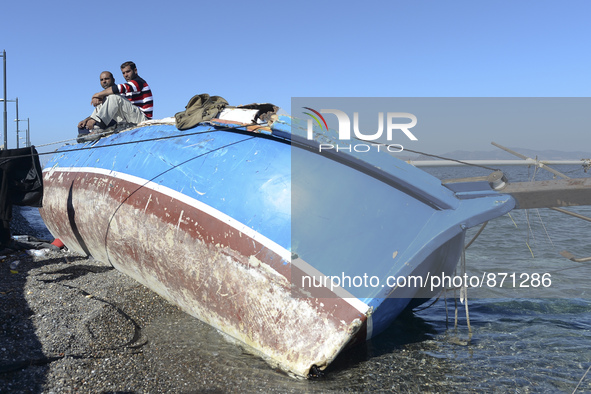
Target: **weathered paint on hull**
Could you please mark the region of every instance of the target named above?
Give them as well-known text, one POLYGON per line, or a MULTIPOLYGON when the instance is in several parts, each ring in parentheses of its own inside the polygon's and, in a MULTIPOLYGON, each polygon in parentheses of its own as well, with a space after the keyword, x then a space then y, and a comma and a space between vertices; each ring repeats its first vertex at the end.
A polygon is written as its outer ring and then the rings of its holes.
POLYGON ((322 369, 328 365, 362 327, 367 317, 344 300, 336 297, 327 298, 293 297, 290 282, 291 269, 281 256, 216 218, 155 188, 103 173, 55 169, 44 172, 46 191, 42 216, 53 234, 57 234, 70 249, 89 254, 102 261, 106 262, 152 289, 187 312, 248 345, 272 364, 300 376, 307 376, 313 364, 322 369))
MULTIPOLYGON (((466 229, 507 212, 513 207, 513 199, 492 194, 455 193, 442 186, 440 181, 390 156, 372 158, 378 161, 363 164, 354 158, 326 157, 298 144, 290 146, 282 137, 262 137, 240 131, 229 131, 202 124, 184 136, 172 125, 150 125, 109 136, 81 149, 64 147, 54 155, 44 172, 45 196, 42 216, 50 231, 70 248, 108 262, 198 318, 243 342, 270 363, 299 376, 306 376, 314 365, 321 369, 328 365, 347 344, 368 339, 386 329, 414 297, 429 298, 434 294, 423 289, 394 285, 360 288, 354 285, 335 289, 324 287, 305 288, 299 280, 305 275, 321 277, 345 275, 379 278, 382 285, 387 278, 436 275, 453 270, 459 258, 466 229)), ((289 122, 275 124, 282 133, 289 122)))

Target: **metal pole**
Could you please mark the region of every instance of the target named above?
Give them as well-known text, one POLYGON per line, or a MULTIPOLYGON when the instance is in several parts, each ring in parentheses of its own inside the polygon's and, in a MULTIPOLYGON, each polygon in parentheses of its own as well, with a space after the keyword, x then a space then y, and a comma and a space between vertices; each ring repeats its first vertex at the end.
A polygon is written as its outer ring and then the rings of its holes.
POLYGON ((4 82, 3 86, 4 94, 4 110, 3 114, 4 116, 3 120, 4 134, 4 149, 7 149, 7 103, 6 99, 7 97, 6 74, 6 51, 4 50, 2 55, 3 59, 3 78, 4 82))
MULTIPOLYGON (((17 104, 17 115, 18 113, 18 98, 15 100, 8 100, 4 98, 0 98, 0 101, 4 102, 4 106, 6 107, 6 103, 9 102, 16 102, 17 104)), ((3 149, 7 149, 7 133, 5 133, 5 141, 3 149)), ((6 112, 4 113, 5 119, 4 117, 5 125, 6 127, 7 116, 6 112)), ((17 125, 17 130, 18 130, 18 126, 17 125)), ((18 134, 18 132, 17 131, 17 136, 18 134)), ((17 121, 16 118, 15 121, 17 121)), ((18 142, 17 145, 18 147, 18 142)))
POLYGON ((27 118, 27 123, 28 123, 26 135, 26 141, 27 147, 29 147, 31 146, 30 139, 30 129, 29 118, 27 118))
MULTIPOLYGON (((552 173, 565 179, 570 179, 570 177, 559 172, 550 167, 547 166, 541 162, 537 160, 534 161, 536 161, 535 165, 552 173)), ((534 160, 530 158, 526 156, 498 144, 494 142, 491 142, 491 144, 509 153, 521 158, 525 160, 534 160)))
POLYGON ((19 146, 19 121, 20 121, 19 117, 18 104, 18 97, 16 97, 16 138, 16 147, 18 150, 19 146))

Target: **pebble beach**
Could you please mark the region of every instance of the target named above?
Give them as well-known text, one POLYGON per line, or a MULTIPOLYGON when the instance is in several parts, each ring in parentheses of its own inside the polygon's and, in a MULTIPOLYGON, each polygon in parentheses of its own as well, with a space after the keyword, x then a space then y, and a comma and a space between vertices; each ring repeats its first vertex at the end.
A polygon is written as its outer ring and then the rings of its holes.
MULTIPOLYGON (((172 325, 187 322, 202 335, 212 335, 214 343, 220 340, 218 333, 178 309, 153 292, 104 263, 66 251, 45 251, 44 256, 29 256, 21 251, 5 257, 0 264, 0 393, 99 393, 122 392, 144 393, 187 392, 226 392, 241 378, 233 375, 231 384, 206 351, 202 354, 185 354, 192 359, 185 365, 179 358, 185 337, 173 342, 184 330, 178 327, 172 327, 154 330, 153 322, 168 322, 172 325), (11 270, 10 263, 17 259, 21 262, 15 270, 11 270)), ((29 227, 16 206, 11 225, 13 234, 37 235, 37 229, 29 227)))
MULTIPOLYGON (((299 380, 273 368, 259 357, 251 354, 230 338, 171 304, 152 291, 105 263, 63 249, 59 251, 44 251, 41 256, 27 254, 22 250, 5 256, 0 263, 0 393, 181 393, 276 392, 280 393, 366 391, 437 392, 446 387, 443 376, 445 368, 438 362, 428 364, 421 347, 413 344, 418 340, 424 340, 424 330, 410 324, 395 335, 403 334, 403 343, 408 342, 400 352, 391 352, 402 345, 396 341, 377 353, 384 354, 367 363, 368 354, 377 351, 369 345, 352 349, 330 366, 331 372, 321 379, 299 380), (10 266, 15 259, 21 262, 14 271, 10 266)), ((13 235, 25 234, 49 241, 47 229, 32 228, 15 207, 11 228, 13 235)))
MULTIPOLYGON (((591 345, 591 304, 588 299, 554 298, 526 298, 472 299, 470 306, 473 334, 469 335, 461 307, 458 328, 454 328, 454 302, 437 302, 425 310, 400 316, 385 333, 361 345, 345 350, 327 369, 322 377, 305 380, 295 379, 274 368, 213 328, 182 311, 149 289, 104 263, 62 249, 28 254, 21 250, 8 254, 2 251, 0 262, 0 393, 174 393, 277 392, 281 393, 332 392, 591 392, 591 368, 589 360, 591 345), (16 260, 21 261, 14 270, 10 265, 16 260)), ((51 236, 30 224, 15 210, 11 224, 13 235, 25 234, 51 242, 51 236)), ((476 255, 482 259, 494 252, 489 246, 497 233, 507 234, 512 224, 508 217, 506 223, 493 223, 492 240, 475 246, 476 255)), ((559 268, 553 271, 588 277, 588 265, 566 270, 564 263, 547 260, 559 268)), ((580 236, 572 240, 578 244, 589 227, 569 225, 580 236)), ((505 261, 502 247, 497 253, 501 262, 505 261)))

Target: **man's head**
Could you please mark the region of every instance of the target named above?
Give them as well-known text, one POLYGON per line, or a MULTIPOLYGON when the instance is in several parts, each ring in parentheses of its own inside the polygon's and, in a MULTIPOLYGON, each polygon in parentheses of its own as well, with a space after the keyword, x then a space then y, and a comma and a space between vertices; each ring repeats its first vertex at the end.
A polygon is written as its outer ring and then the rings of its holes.
POLYGON ((103 71, 100 75, 100 83, 103 89, 106 89, 115 84, 115 80, 111 72, 107 71, 103 71))
POLYGON ((126 81, 130 81, 131 80, 135 77, 137 76, 137 69, 135 63, 134 63, 130 61, 123 63, 121 66, 121 70, 124 77, 126 81))

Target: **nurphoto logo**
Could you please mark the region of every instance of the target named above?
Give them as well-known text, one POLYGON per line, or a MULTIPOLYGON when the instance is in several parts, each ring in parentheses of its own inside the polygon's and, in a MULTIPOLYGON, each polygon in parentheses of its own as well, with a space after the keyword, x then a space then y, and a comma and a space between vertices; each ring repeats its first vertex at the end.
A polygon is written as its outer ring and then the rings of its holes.
POLYGON ((307 140, 314 140, 314 125, 317 124, 321 131, 328 131, 328 125, 326 119, 322 114, 332 114, 337 117, 338 125, 338 139, 341 141, 350 141, 354 139, 365 142, 376 141, 383 139, 385 129, 386 142, 372 143, 368 144, 366 143, 341 146, 337 144, 319 144, 319 151, 326 150, 365 152, 370 151, 374 146, 379 151, 380 147, 384 147, 390 152, 400 152, 404 149, 402 145, 392 143, 396 131, 402 131, 411 141, 418 141, 418 138, 409 130, 417 124, 417 120, 416 116, 410 113, 402 112, 387 112, 386 117, 383 112, 378 112, 378 130, 373 133, 365 133, 360 130, 359 123, 359 112, 353 112, 353 135, 351 132, 351 121, 349 116, 343 111, 335 109, 321 109, 318 111, 309 107, 302 107, 311 112, 303 112, 311 118, 307 120, 307 140), (406 119, 411 122, 400 123, 400 119, 406 119))

